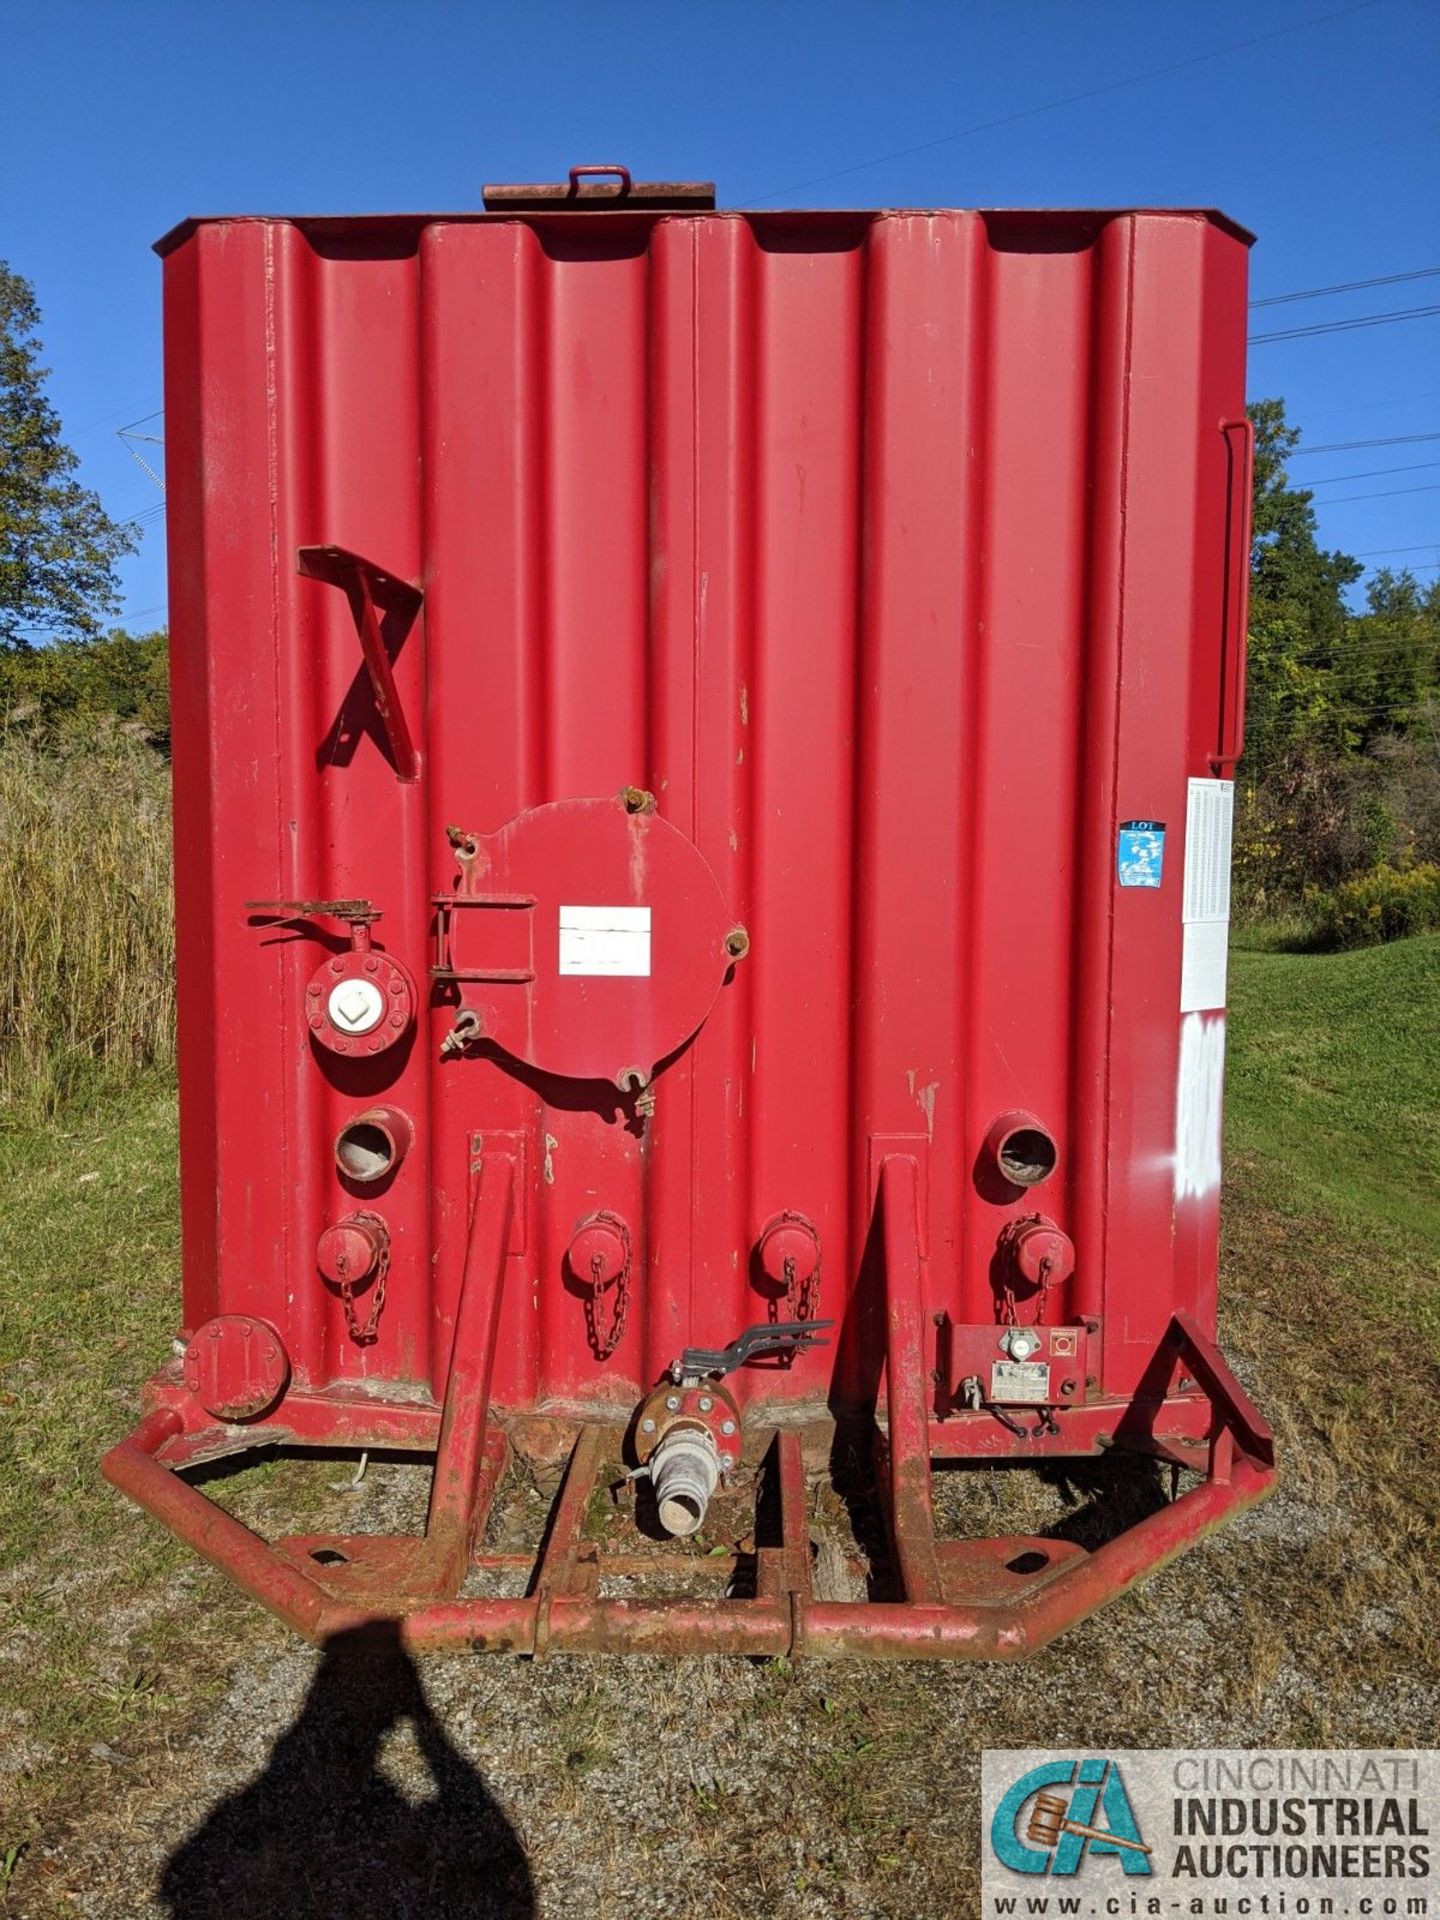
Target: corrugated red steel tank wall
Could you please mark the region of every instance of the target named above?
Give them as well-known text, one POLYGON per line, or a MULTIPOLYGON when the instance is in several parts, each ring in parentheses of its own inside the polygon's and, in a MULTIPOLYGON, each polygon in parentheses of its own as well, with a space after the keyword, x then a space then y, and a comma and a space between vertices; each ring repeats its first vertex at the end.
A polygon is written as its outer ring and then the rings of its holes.
MULTIPOLYGON (((993 1320, 995 1240, 1006 1219, 1043 1205, 1077 1242, 1067 1311, 1102 1315, 1106 1388, 1131 1391, 1177 1307, 1214 1326, 1215 1189, 1176 1191, 1181 849, 1188 779, 1213 771, 1224 613, 1227 456, 1221 423, 1242 413, 1245 245, 1205 215, 878 215, 553 216, 389 223, 219 222, 198 226, 166 258, 187 1323, 248 1311, 280 1325, 299 1381, 443 1382, 463 1254, 474 1133, 509 1128, 529 1138, 523 1284, 507 1287, 495 1387, 501 1405, 629 1403, 685 1343, 721 1344, 765 1312, 751 1253, 767 1218, 793 1208, 817 1222, 824 1250, 821 1313, 838 1315, 860 1268, 871 1203, 870 1136, 908 1137, 924 1151, 930 1304, 965 1322, 993 1320), (423 981, 432 958, 430 895, 453 885, 447 824, 490 832, 529 806, 640 785, 704 855, 753 944, 696 1039, 659 1074, 655 1116, 639 1130, 592 1088, 483 1058, 437 1062, 449 1011, 427 1011, 402 1062, 317 1063, 304 1033, 304 985, 324 950, 313 937, 246 926, 245 899, 368 895, 384 910, 375 939, 423 981), (341 1120, 382 1095, 418 1119, 417 1144, 383 1197, 395 1258, 379 1341, 359 1347, 313 1267, 319 1230, 350 1204, 328 1152, 341 1120), (295 572, 297 548, 343 545, 424 588, 424 608, 394 658, 399 697, 421 748, 419 779, 398 781, 376 723, 346 596, 295 572), (628 1338, 610 1362, 594 1358, 562 1255, 577 1220, 601 1206, 626 1217, 639 1242, 628 1338), (977 1153, 997 1112, 1036 1111, 1058 1137, 1059 1172, 1032 1196, 998 1206, 977 1188, 977 1153), (1115 827, 1130 817, 1168 822, 1165 887, 1115 889, 1115 827)), ((850 1343, 737 1379, 743 1397, 786 1400, 857 1392, 865 1369, 850 1343)))

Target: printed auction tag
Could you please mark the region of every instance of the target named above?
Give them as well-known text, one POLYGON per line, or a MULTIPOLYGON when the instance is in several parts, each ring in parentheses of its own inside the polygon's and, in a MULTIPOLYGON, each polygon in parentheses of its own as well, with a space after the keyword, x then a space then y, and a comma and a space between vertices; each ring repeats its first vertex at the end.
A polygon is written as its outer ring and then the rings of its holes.
POLYGON ((982 1914, 989 1920, 1005 1916, 1160 1915, 1216 1920, 1235 1915, 1355 1917, 1440 1915, 1436 1849, 1440 1834, 1440 1755, 1432 1751, 1144 1750, 1103 1753, 986 1750, 982 1762, 982 1914))

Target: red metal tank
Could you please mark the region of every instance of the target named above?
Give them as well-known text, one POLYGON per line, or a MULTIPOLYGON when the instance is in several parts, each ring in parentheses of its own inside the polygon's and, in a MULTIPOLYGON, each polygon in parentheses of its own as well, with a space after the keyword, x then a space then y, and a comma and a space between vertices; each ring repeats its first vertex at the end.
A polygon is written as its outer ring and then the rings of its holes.
POLYGON ((486 212, 414 217, 189 220, 164 240, 186 1327, 207 1358, 157 1375, 141 1427, 106 1458, 109 1474, 284 1616, 314 1635, 362 1610, 405 1614, 414 1644, 1013 1656, 1029 1651, 1271 1483, 1271 1437, 1214 1347, 1231 779, 1242 728, 1250 447, 1243 392, 1247 235, 1210 212, 717 212, 704 191, 592 169, 559 188, 488 189, 486 212), (760 1547, 753 1599, 605 1599, 578 1534, 592 1480, 626 1428, 687 1528, 742 1446, 778 1484, 779 1533, 760 1547), (258 1542, 169 1469, 276 1441, 437 1452, 425 1539, 258 1542), (1095 1553, 1054 1540, 937 1541, 931 1462, 1086 1455, 1126 1446, 1199 1472, 1191 1489, 1095 1553), (870 1431, 892 1536, 887 1599, 839 1603, 812 1593, 801 1437, 844 1419, 870 1431), (456 1600, 511 1439, 534 1417, 570 1422, 578 1436, 544 1556, 524 1601, 456 1600))

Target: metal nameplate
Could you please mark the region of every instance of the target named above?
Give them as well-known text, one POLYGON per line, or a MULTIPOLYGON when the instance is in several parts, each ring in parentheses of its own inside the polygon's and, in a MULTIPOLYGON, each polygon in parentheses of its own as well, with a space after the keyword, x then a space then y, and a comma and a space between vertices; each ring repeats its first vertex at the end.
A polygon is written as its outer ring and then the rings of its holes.
POLYGON ((991 1367, 990 1401, 997 1403, 1015 1402, 1044 1403, 1050 1399, 1050 1365, 1042 1361, 1021 1362, 997 1361, 991 1367))

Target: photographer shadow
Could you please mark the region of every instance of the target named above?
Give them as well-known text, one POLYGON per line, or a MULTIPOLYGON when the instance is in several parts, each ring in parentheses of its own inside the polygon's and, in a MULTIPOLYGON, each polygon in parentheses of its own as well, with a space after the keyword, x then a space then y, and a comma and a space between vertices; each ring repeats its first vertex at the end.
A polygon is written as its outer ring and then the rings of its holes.
POLYGON ((532 1920, 536 1910, 532 1880, 521 1842, 479 1774, 451 1742, 426 1699, 420 1676, 392 1621, 379 1621, 338 1634, 327 1642, 301 1714, 276 1740, 264 1771, 252 1783, 217 1806, 198 1830, 175 1850, 163 1869, 157 1893, 174 1920, 449 1920, 532 1920), (430 1779, 430 1793, 407 1798, 379 1765, 384 1738, 408 1723, 430 1779))

